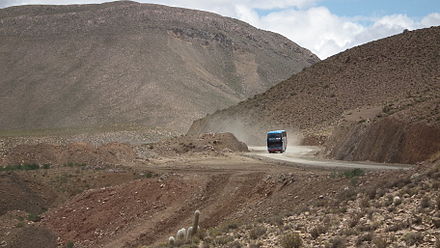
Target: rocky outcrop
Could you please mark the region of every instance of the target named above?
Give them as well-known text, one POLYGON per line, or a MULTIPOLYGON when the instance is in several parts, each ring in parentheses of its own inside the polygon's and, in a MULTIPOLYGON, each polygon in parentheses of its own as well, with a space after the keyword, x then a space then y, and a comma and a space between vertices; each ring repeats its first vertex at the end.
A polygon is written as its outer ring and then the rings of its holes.
POLYGON ((366 160, 391 163, 406 163, 410 164, 426 160, 430 158, 435 154, 440 151, 440 128, 423 123, 407 123, 391 117, 382 119, 372 123, 364 122, 336 128, 326 144, 326 151, 328 157, 344 160, 366 160))

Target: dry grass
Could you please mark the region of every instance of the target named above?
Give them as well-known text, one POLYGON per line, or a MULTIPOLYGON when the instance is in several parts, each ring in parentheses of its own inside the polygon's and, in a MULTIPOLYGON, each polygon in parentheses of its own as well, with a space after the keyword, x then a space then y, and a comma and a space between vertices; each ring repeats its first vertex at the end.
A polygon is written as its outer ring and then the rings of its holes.
POLYGON ((294 232, 294 233, 287 234, 283 236, 282 235, 281 242, 280 242, 282 247, 285 248, 298 248, 302 247, 303 243, 301 238, 298 233, 294 232))

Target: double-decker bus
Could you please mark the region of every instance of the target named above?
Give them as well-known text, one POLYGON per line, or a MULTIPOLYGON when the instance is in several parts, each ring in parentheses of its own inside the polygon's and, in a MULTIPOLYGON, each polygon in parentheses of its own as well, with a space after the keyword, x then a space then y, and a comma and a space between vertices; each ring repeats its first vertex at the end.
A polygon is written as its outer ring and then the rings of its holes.
POLYGON ((287 145, 287 134, 285 130, 277 130, 273 131, 269 131, 267 134, 267 148, 269 153, 273 153, 278 152, 282 153, 286 151, 287 145))

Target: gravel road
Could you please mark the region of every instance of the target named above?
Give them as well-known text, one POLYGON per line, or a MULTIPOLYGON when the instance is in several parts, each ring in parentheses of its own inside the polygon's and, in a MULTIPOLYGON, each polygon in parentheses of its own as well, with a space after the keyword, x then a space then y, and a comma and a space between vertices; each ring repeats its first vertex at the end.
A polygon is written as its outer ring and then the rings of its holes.
POLYGON ((289 146, 285 153, 268 153, 265 146, 252 146, 248 149, 252 152, 248 154, 250 157, 266 159, 267 160, 274 160, 289 164, 300 165, 314 167, 336 168, 343 169, 354 169, 356 168, 370 170, 401 170, 410 169, 412 165, 398 164, 394 164, 378 163, 367 161, 358 162, 354 161, 328 160, 319 159, 314 156, 319 151, 319 147, 309 146, 289 146))

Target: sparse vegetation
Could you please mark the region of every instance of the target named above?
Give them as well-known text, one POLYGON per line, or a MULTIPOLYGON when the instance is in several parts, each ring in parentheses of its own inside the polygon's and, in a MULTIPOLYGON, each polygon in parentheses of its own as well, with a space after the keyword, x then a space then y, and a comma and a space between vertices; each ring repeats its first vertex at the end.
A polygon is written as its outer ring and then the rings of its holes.
POLYGON ((25 225, 25 223, 24 222, 20 222, 14 227, 19 228, 26 226, 25 225))
POLYGON ((374 234, 370 232, 366 233, 365 233, 359 236, 358 237, 356 240, 356 245, 359 246, 364 242, 368 242, 373 240, 374 234))
POLYGON ((329 240, 331 241, 324 246, 327 248, 345 248, 346 246, 346 239, 345 239, 341 237, 336 237, 329 240))
POLYGON ((321 225, 317 225, 317 226, 313 228, 310 232, 310 235, 313 236, 311 237, 315 239, 317 238, 322 234, 326 233, 328 229, 327 226, 321 225))
POLYGON ((88 166, 84 163, 70 162, 68 162, 64 164, 64 166, 69 167, 83 167, 88 166))
POLYGON ((423 209, 431 207, 431 202, 429 198, 427 197, 423 197, 420 203, 420 208, 423 209))
POLYGON ((261 225, 256 225, 255 227, 250 230, 249 234, 251 239, 255 240, 259 238, 265 234, 267 230, 266 227, 265 227, 261 225))
POLYGON ((386 238, 382 237, 379 236, 378 238, 377 236, 373 238, 373 244, 374 244, 376 248, 386 248, 388 246, 388 242, 386 238))
POLYGON ((50 169, 51 165, 49 164, 43 164, 41 168, 44 169, 50 169))
POLYGON ((39 165, 35 163, 30 163, 32 164, 26 164, 12 165, 8 165, 4 167, 0 167, 0 171, 8 171, 25 170, 25 171, 32 170, 36 170, 40 169, 40 167, 39 165))
POLYGON ((362 176, 365 174, 364 170, 358 168, 348 171, 346 171, 342 174, 347 178, 353 178, 357 177, 362 176))
POLYGON ((408 232, 410 233, 406 233, 403 237, 403 241, 404 240, 406 244, 411 246, 416 244, 422 241, 423 239, 423 234, 420 232, 408 232))
POLYGON ((280 242, 282 247, 285 248, 297 248, 302 247, 303 243, 303 242, 299 234, 300 233, 294 232, 285 235, 281 237, 281 241, 280 242))
POLYGON ((41 220, 41 217, 40 216, 36 214, 30 213, 29 215, 28 213, 27 220, 34 222, 37 222, 41 220))

